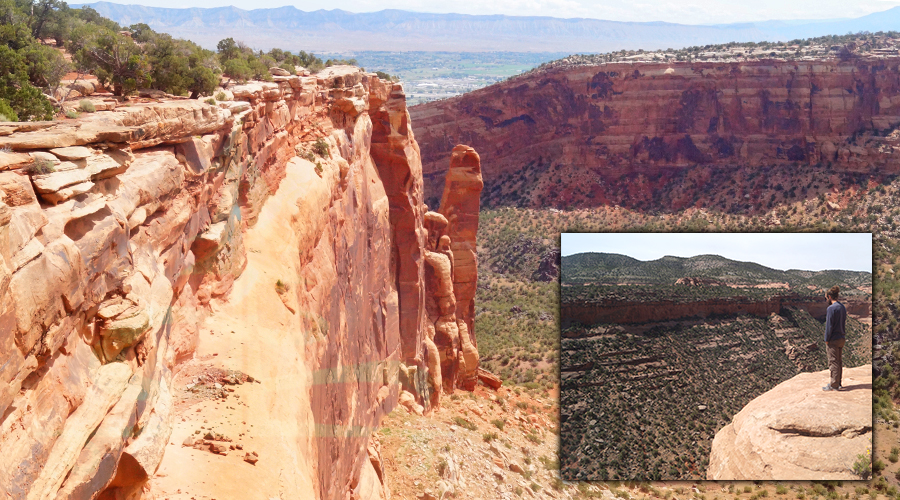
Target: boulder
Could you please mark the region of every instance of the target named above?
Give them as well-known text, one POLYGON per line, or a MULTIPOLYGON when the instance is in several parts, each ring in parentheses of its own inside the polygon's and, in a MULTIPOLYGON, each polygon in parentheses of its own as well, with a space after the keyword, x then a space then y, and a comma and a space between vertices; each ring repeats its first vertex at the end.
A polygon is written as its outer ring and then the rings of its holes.
POLYGON ((778 385, 750 402, 734 417, 732 422, 718 431, 713 441, 707 479, 712 480, 851 480, 860 478, 853 473, 852 467, 858 455, 866 453, 872 443, 872 366, 865 366, 843 369, 843 391, 822 391, 829 380, 828 370, 812 373, 802 373, 778 385))
POLYGON ((147 311, 141 307, 134 306, 122 312, 114 319, 109 320, 101 327, 100 332, 102 339, 102 349, 106 360, 112 360, 124 349, 136 343, 151 327, 151 318, 147 311))
POLYGON ((477 368, 477 374, 478 378, 482 383, 491 388, 495 390, 500 388, 502 384, 502 380, 497 376, 490 372, 481 368, 477 368))

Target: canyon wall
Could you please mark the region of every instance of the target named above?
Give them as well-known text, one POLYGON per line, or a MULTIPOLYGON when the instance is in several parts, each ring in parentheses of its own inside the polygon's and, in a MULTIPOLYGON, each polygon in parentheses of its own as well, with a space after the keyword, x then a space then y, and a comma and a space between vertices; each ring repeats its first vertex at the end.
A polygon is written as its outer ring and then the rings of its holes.
POLYGON ((229 297, 248 260, 243 237, 292 168, 294 197, 281 208, 290 246, 270 283, 291 313, 289 352, 272 353, 296 365, 311 378, 306 413, 271 415, 307 428, 305 438, 285 445, 314 468, 297 474, 314 478, 314 485, 285 480, 281 485, 284 497, 334 499, 359 498, 360 471, 371 467, 367 449, 369 436, 397 402, 402 375, 419 370, 419 386, 426 372, 423 343, 425 211, 418 146, 411 131, 402 88, 352 67, 335 67, 311 77, 276 77, 272 83, 252 83, 228 89, 235 99, 216 104, 187 100, 129 102, 106 111, 62 122, 0 124, 0 344, 0 497, 14 499, 59 498, 139 498, 159 465, 173 427, 173 372, 194 354, 205 318, 229 297))
MULTIPOLYGON (((779 313, 785 307, 806 310, 811 316, 824 321, 827 305, 824 301, 808 297, 793 295, 777 295, 763 301, 740 297, 721 299, 700 300, 691 302, 665 301, 640 302, 623 300, 599 302, 571 301, 563 300, 561 304, 561 320, 563 329, 576 322, 586 325, 601 323, 636 323, 657 322, 700 317, 704 318, 713 315, 728 315, 747 314, 762 317, 766 317, 773 313, 779 313)), ((871 301, 846 298, 842 302, 847 308, 848 314, 865 317, 871 317, 871 301)))
MULTIPOLYGON (((894 151, 900 144, 897 134, 890 134, 900 123, 900 59, 853 58, 849 60, 793 61, 769 60, 734 62, 611 63, 595 66, 573 66, 539 70, 457 97, 412 107, 411 113, 421 150, 428 201, 440 195, 449 149, 460 141, 476 148, 486 165, 483 201, 496 205, 581 207, 614 204, 632 206, 652 196, 654 190, 664 189, 689 167, 702 166, 726 169, 741 167, 787 169, 805 165, 840 172, 900 172, 900 161, 894 151)), ((687 181, 701 191, 712 175, 709 169, 696 169, 687 181)), ((695 200, 691 191, 671 204, 687 206, 695 200)))

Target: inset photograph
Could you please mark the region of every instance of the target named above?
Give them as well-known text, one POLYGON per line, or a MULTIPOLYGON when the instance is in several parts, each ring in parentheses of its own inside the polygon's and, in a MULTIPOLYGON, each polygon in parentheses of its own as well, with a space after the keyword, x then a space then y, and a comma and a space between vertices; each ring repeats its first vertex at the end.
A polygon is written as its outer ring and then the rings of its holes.
POLYGON ((872 428, 872 238, 870 233, 711 233, 562 233, 561 242, 560 467, 563 480, 866 480, 871 470, 872 428))

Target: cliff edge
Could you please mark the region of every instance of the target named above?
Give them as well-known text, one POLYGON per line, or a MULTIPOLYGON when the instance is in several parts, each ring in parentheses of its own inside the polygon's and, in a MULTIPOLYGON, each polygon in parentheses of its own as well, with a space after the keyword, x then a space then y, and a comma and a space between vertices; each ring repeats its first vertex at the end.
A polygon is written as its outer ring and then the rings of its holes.
MULTIPOLYGON (((227 101, 131 99, 77 120, 0 124, 0 450, 0 497, 19 500, 62 498, 144 498, 217 493, 202 477, 221 477, 241 498, 375 498, 386 491, 377 446, 369 437, 402 398, 427 406, 425 212, 420 159, 401 86, 351 67, 333 66, 311 77, 286 76, 230 87, 227 101)), ((470 382, 479 364, 473 341, 449 346, 440 355, 467 361, 465 375, 470 382)), ((446 245, 468 242, 451 220, 446 245)), ((447 375, 447 393, 463 384, 447 375)))
POLYGON ((736 415, 732 422, 718 431, 713 441, 707 480, 847 480, 860 479, 852 471, 853 463, 872 446, 872 383, 871 364, 855 368, 845 368, 843 372, 844 391, 825 392, 821 388, 828 383, 828 370, 812 373, 802 373, 784 382, 753 400, 736 415))

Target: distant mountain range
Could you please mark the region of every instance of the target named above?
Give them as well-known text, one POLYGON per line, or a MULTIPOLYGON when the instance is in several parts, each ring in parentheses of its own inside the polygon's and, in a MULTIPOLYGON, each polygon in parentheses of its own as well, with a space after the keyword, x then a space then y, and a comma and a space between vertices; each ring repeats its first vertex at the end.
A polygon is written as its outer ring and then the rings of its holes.
POLYGON ((287 50, 333 53, 358 51, 543 52, 590 53, 630 49, 660 49, 732 42, 775 41, 854 32, 900 30, 900 7, 854 19, 797 22, 775 21, 719 25, 685 25, 661 22, 636 23, 577 18, 573 19, 495 15, 436 14, 391 10, 368 13, 353 13, 336 9, 306 12, 291 6, 276 8, 247 10, 231 7, 174 9, 96 2, 71 7, 90 6, 103 15, 123 25, 145 23, 155 30, 191 40, 212 49, 220 39, 232 37, 258 49, 277 47, 287 50))
POLYGON ((757 263, 736 261, 717 255, 701 255, 688 258, 668 256, 652 261, 641 261, 625 255, 606 253, 581 253, 562 257, 562 283, 582 283, 586 282, 609 283, 624 281, 635 283, 670 285, 680 278, 704 278, 726 283, 755 284, 779 282, 789 283, 794 289, 811 285, 820 288, 829 288, 834 285, 842 285, 852 287, 872 285, 872 273, 843 270, 812 271, 794 270, 783 271, 766 267, 757 263))

